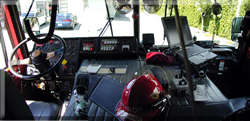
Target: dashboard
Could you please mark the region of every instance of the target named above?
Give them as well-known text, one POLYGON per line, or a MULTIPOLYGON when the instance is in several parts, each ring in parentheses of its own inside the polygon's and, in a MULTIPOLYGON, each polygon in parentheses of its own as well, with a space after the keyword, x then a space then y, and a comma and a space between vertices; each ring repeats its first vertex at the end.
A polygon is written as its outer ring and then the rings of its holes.
POLYGON ((108 57, 116 55, 116 57, 119 56, 123 56, 135 55, 137 51, 137 43, 134 37, 101 37, 97 38, 83 38, 79 39, 81 42, 81 47, 80 52, 81 56, 88 57, 99 57, 103 58, 104 57, 108 57))
MULTIPOLYGON (((55 70, 57 74, 61 77, 70 76, 74 76, 80 65, 80 63, 83 59, 100 58, 98 59, 110 58, 108 59, 122 58, 126 57, 127 58, 131 57, 135 57, 137 52, 137 43, 134 37, 99 37, 85 38, 81 38, 77 37, 79 38, 64 38, 66 44, 66 48, 64 58, 61 63, 57 67, 55 70)), ((44 53, 55 51, 61 48, 63 43, 59 43, 61 42, 54 40, 52 40, 47 43, 42 45, 36 45, 36 49, 40 50, 44 53)), ((49 60, 51 65, 52 65, 57 61, 59 56, 57 55, 55 56, 49 60)))

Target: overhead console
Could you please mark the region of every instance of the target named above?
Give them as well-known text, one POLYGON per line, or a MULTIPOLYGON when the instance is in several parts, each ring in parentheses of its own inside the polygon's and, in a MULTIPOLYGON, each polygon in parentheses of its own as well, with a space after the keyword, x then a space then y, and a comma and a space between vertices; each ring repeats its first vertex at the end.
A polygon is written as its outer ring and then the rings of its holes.
POLYGON ((115 57, 134 56, 136 56, 137 50, 137 42, 135 38, 135 37, 99 37, 95 37, 91 38, 82 38, 81 41, 81 47, 80 51, 81 57, 111 57, 109 56, 115 57))

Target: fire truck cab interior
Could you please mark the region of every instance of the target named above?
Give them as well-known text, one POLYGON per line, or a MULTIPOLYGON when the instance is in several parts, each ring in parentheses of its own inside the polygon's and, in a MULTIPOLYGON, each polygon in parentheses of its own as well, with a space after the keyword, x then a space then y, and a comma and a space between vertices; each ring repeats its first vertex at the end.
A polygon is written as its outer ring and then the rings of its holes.
MULTIPOLYGON (((76 24, 71 32, 55 29, 58 12, 60 8, 59 4, 60 0, 50 0, 50 10, 46 25, 39 26, 39 30, 47 25, 47 32, 33 30, 35 22, 28 18, 29 11, 24 19, 20 21, 19 0, 1 0, 0 5, 0 10, 4 23, 0 23, 1 46, 5 60, 6 67, 0 71, 1 101, 1 120, 79 120, 102 121, 124 121, 116 116, 116 109, 124 88, 129 81, 143 74, 151 74, 155 76, 167 94, 165 98, 157 103, 162 104, 164 110, 154 120, 175 121, 246 121, 250 119, 250 90, 248 82, 250 81, 250 18, 250 11, 246 12, 245 16, 235 21, 232 28, 242 31, 233 37, 240 45, 236 48, 231 46, 219 45, 211 41, 200 41, 193 37, 190 28, 187 17, 179 14, 177 0, 166 0, 165 9, 165 16, 157 18, 161 23, 162 34, 158 37, 159 29, 153 29, 149 32, 142 33, 144 26, 151 26, 142 22, 147 20, 141 16, 141 11, 147 11, 148 15, 160 9, 161 0, 112 0, 115 11, 114 15, 110 7, 110 0, 101 0, 104 4, 100 5, 96 3, 95 11, 91 11, 100 17, 105 21, 93 19, 90 13, 76 20, 90 20, 83 24, 76 24), (9 40, 14 49, 9 56, 6 45, 7 41, 3 31, 5 27, 9 40), (158 38, 163 38, 164 45, 156 45, 158 38), (98 14, 100 6, 104 8, 104 15, 98 14), (79 29, 90 27, 85 31, 79 29), (101 22, 102 27, 98 28, 101 22), (85 35, 80 37, 77 35, 85 35)), ((215 1, 213 5, 213 13, 217 16, 222 10, 221 5, 215 1)), ((87 0, 82 0, 90 2, 84 7, 79 9, 87 10, 92 3, 87 0)), ((32 0, 31 6, 37 0, 32 0)))

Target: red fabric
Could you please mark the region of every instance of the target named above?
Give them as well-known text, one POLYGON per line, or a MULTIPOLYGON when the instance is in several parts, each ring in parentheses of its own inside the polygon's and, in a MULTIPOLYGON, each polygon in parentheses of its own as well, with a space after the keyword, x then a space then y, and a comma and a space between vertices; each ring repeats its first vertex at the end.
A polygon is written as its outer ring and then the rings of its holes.
MULTIPOLYGON (((16 47, 19 43, 18 39, 14 26, 11 16, 9 9, 7 5, 4 5, 4 9, 5 15, 7 22, 8 28, 9 26, 9 31, 8 31, 13 41, 11 42, 13 42, 13 46, 16 47)), ((18 65, 20 66, 15 66, 14 69, 17 73, 18 70, 22 72, 21 73, 25 71, 26 67, 25 65, 18 65)), ((17 77, 14 77, 14 82, 19 89, 21 89, 21 79, 17 77)), ((18 48, 17 52, 18 58, 22 60, 23 58, 24 60, 24 57, 20 48, 19 50, 18 48)), ((9 70, 8 72, 10 73, 9 70)))
POLYGON ((172 56, 168 56, 166 55, 162 52, 150 52, 146 54, 146 62, 147 64, 158 65, 168 65, 173 63, 174 59, 172 56))
MULTIPOLYGON (((14 46, 17 46, 19 44, 17 36, 15 30, 11 17, 9 10, 7 5, 4 6, 4 10, 6 17, 7 21, 10 31, 11 36, 13 40, 14 46)), ((19 59, 24 59, 24 55, 23 57, 21 50, 19 49, 18 48, 17 52, 19 59)))

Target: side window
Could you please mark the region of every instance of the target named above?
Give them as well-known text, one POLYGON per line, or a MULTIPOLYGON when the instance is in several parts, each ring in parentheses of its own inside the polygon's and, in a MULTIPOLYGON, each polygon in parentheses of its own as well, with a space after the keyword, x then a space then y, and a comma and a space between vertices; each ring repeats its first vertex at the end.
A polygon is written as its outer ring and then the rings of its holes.
POLYGON ((1 4, 0 7, 0 69, 1 69, 5 68, 8 60, 8 57, 10 57, 10 55, 13 49, 12 43, 11 43, 9 35, 7 31, 7 29, 5 25, 5 15, 3 10, 3 6, 1 4))
POLYGON ((2 31, 3 25, 2 27, 3 21, 3 14, 1 6, 0 8, 0 69, 1 69, 5 68, 6 64, 4 55, 3 50, 4 49, 2 43, 3 45, 3 37, 2 34, 3 36, 2 31))

